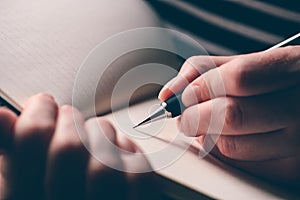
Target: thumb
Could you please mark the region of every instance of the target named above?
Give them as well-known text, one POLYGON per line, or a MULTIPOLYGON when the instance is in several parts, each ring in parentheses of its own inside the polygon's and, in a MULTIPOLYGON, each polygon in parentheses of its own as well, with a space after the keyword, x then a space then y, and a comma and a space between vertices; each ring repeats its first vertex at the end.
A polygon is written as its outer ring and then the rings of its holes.
POLYGON ((12 142, 13 134, 13 129, 17 116, 11 111, 4 107, 0 107, 0 153, 8 149, 12 142))

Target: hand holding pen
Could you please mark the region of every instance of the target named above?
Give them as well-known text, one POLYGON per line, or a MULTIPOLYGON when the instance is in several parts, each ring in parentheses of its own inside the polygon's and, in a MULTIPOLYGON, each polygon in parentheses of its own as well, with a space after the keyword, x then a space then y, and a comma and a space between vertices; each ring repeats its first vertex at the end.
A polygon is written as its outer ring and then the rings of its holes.
POLYGON ((300 46, 289 46, 268 51, 227 57, 203 56, 196 56, 187 60, 182 67, 178 75, 165 86, 158 96, 162 101, 166 101, 174 94, 182 92, 181 100, 186 108, 178 119, 179 129, 188 136, 197 136, 204 149, 206 144, 204 142, 213 112, 225 112, 224 124, 213 152, 221 158, 237 166, 268 179, 289 183, 295 182, 300 179, 300 148, 299 144, 300 138, 300 63, 300 46), (217 67, 199 75, 199 70, 206 68, 211 59, 217 67), (221 76, 223 86, 214 81, 214 70, 221 76), (218 87, 225 87, 225 94, 217 94, 218 87), (284 169, 286 173, 277 172, 284 169), (212 106, 218 108, 213 111, 212 106))
MULTIPOLYGON (((174 118, 182 114, 182 113, 186 108, 182 101, 182 92, 186 86, 190 84, 191 80, 195 80, 194 76, 199 76, 203 74, 207 75, 208 73, 205 73, 216 67, 216 63, 214 63, 216 59, 219 59, 223 57, 215 57, 212 59, 210 59, 214 57, 206 57, 202 59, 200 67, 194 66, 192 60, 197 59, 197 55, 196 57, 189 58, 186 62, 184 66, 192 65, 192 67, 189 67, 186 73, 183 68, 178 76, 174 79, 166 84, 162 90, 160 94, 162 102, 159 108, 148 116, 148 117, 139 123, 132 128, 136 128, 142 125, 156 121, 161 119, 165 117, 165 116, 174 118), (180 86, 176 87, 176 85, 170 88, 168 87, 176 80, 177 83, 180 83, 180 86), (187 73, 186 77, 179 75, 187 73), (166 91, 165 89, 174 89, 173 91, 171 90, 166 91), (166 92, 166 94, 163 93, 166 92)), ((288 44, 299 44, 300 32, 296 34, 269 48, 265 52, 281 47, 288 44)), ((224 86, 222 78, 217 70, 217 72, 213 78, 211 74, 208 80, 210 83, 214 83, 214 85, 218 84, 224 86)), ((226 91, 225 93, 224 88, 220 87, 215 87, 214 91, 210 90, 210 96, 215 95, 222 96, 226 96, 226 91), (221 90, 215 90, 218 88, 222 88, 221 90)), ((190 94, 187 98, 191 98, 190 94)), ((202 82, 205 80, 204 78, 202 82)), ((213 71, 216 72, 216 70, 213 71)))

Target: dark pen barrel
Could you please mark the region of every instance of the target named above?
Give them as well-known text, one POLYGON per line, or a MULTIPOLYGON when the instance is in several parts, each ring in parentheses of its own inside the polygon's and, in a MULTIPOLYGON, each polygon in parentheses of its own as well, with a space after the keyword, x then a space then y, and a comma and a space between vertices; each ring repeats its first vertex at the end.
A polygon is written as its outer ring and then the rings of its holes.
POLYGON ((21 113, 18 109, 17 109, 4 99, 0 96, 0 107, 5 107, 9 109, 15 113, 15 114, 19 116, 21 113))
POLYGON ((181 115, 182 113, 186 108, 182 102, 181 96, 182 98, 182 93, 181 93, 179 94, 174 95, 165 101, 165 102, 167 105, 165 108, 167 111, 172 113, 172 117, 175 117, 181 115))

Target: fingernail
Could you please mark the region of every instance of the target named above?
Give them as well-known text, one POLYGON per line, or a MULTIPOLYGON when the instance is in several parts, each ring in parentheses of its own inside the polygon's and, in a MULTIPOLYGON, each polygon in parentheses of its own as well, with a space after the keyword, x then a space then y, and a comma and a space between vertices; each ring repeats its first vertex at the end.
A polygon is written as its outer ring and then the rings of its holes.
POLYGON ((176 125, 179 131, 180 129, 181 131, 181 116, 179 116, 176 121, 176 125))
POLYGON ((39 93, 38 92, 37 97, 38 95, 43 96, 52 100, 54 100, 54 97, 51 95, 47 93, 39 93))
POLYGON ((182 100, 183 104, 187 107, 198 103, 199 102, 198 97, 198 96, 200 93, 200 87, 197 85, 190 85, 188 86, 187 86, 182 95, 182 100))
POLYGON ((170 94, 165 94, 171 92, 169 89, 170 86, 177 80, 177 76, 173 78, 165 84, 159 93, 158 98, 162 100, 165 100, 165 97, 169 95, 170 94))
POLYGON ((203 145, 205 137, 205 135, 202 135, 198 137, 198 142, 202 145, 203 145))

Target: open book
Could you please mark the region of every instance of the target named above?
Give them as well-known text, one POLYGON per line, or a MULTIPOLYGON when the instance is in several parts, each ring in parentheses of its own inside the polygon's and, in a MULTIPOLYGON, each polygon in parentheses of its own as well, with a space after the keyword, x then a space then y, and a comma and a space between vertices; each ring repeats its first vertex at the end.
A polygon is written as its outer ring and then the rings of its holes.
MULTIPOLYGON (((78 101, 76 107, 88 117, 95 114, 102 115, 111 120, 119 132, 123 131, 116 119, 126 113, 130 112, 133 120, 125 126, 129 127, 148 114, 147 109, 158 103, 155 98, 160 86, 149 84, 135 91, 130 102, 139 102, 146 99, 151 99, 131 106, 111 113, 111 97, 115 86, 120 78, 133 67, 142 63, 161 62, 178 70, 180 62, 166 52, 152 50, 129 52, 126 56, 122 56, 114 61, 107 69, 101 79, 92 71, 77 79, 81 64, 90 51, 97 45, 113 35, 132 28, 159 26, 159 20, 144 1, 130 1, 126 3, 92 0, 88 1, 60 0, 47 1, 39 0, 18 1, 5 0, 0 3, 1 10, 0 17, 4 23, 0 23, 0 80, 1 96, 14 106, 22 105, 28 97, 40 92, 47 92, 53 95, 59 104, 73 104, 74 90, 74 85, 80 81, 79 87, 75 87, 78 101), (95 105, 86 104, 92 97, 95 105), (96 81, 98 83, 96 89, 92 83, 96 81)), ((159 129, 154 137, 140 139, 135 137, 131 137, 149 155, 166 146, 170 154, 177 156, 174 161, 161 167, 158 160, 166 160, 166 154, 158 154, 154 157, 149 156, 149 161, 166 183, 166 192, 175 198, 190 199, 197 199, 206 197, 227 199, 263 199, 286 198, 290 195, 242 172, 228 166, 209 156, 201 160, 198 155, 199 147, 197 143, 183 137, 182 142, 191 142, 191 146, 182 145, 180 139, 173 144, 169 144, 178 131, 174 120, 169 120, 159 129)), ((125 98, 127 90, 125 84, 123 93, 118 93, 115 108, 121 108, 127 103, 125 98)), ((165 83, 176 74, 172 73, 163 77, 165 83)), ((139 79, 147 78, 148 74, 143 74, 139 79)), ((169 45, 169 41, 162 41, 169 45)), ((103 67, 99 62, 99 68, 103 67)), ((107 49, 108 52, 114 49, 107 49)))

